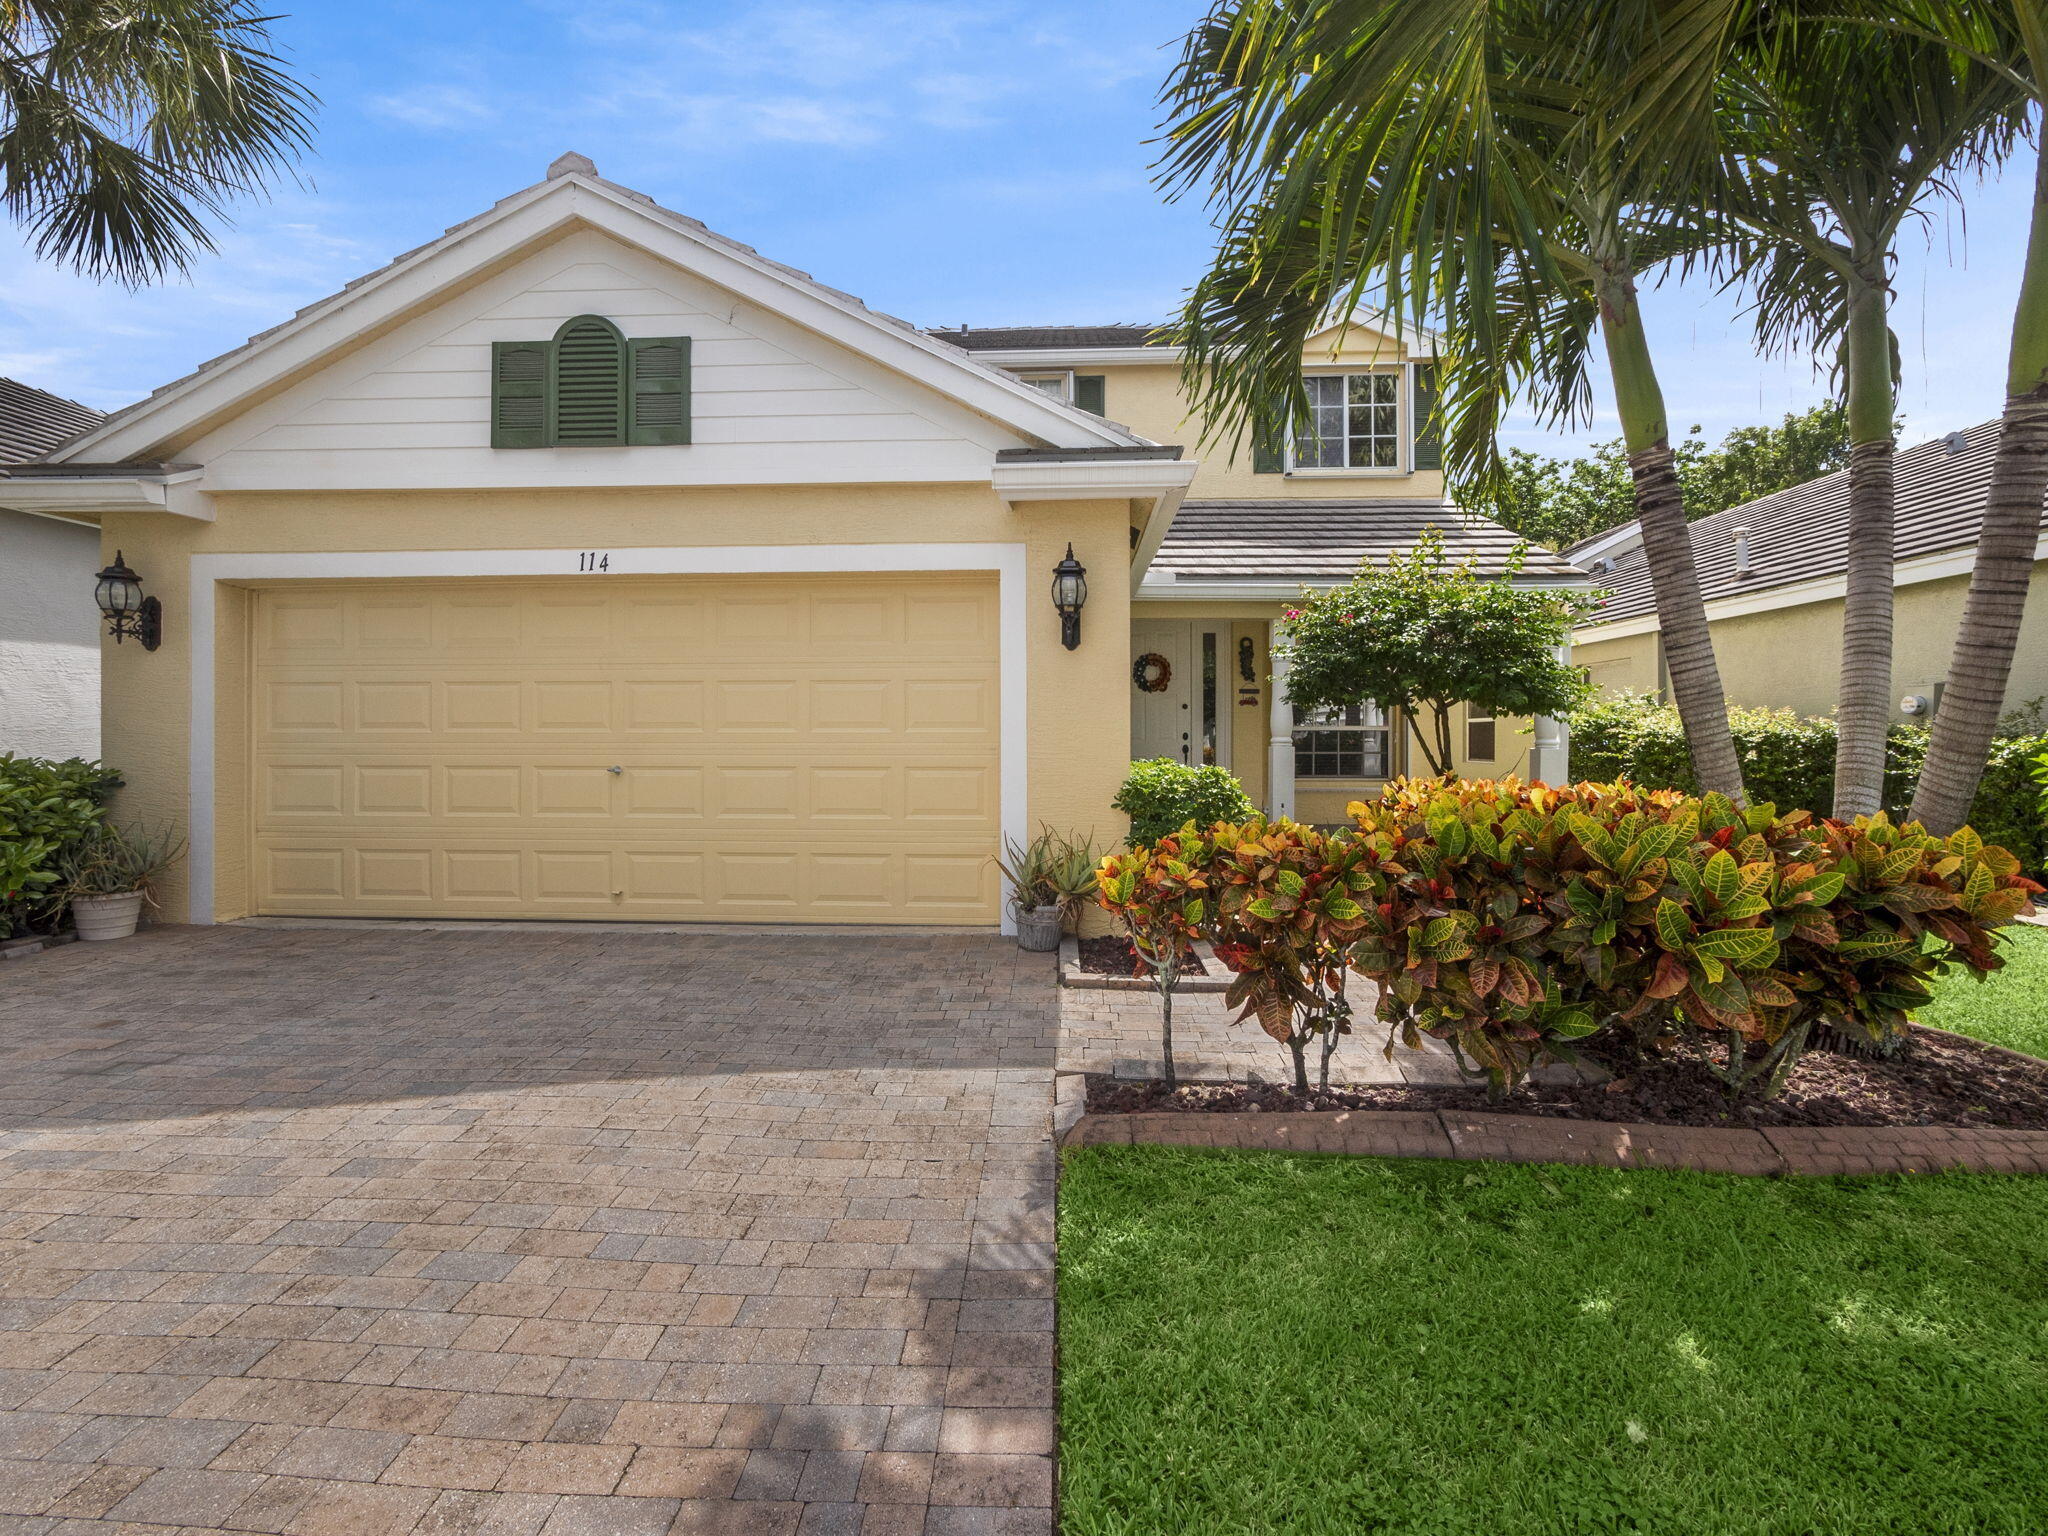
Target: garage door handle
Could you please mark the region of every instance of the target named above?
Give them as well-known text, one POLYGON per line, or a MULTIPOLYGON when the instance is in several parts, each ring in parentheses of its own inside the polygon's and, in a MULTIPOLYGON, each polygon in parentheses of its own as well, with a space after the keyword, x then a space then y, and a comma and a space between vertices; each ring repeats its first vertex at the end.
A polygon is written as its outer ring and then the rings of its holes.
POLYGON ((620 775, 624 772, 622 766, 616 765, 612 765, 605 770, 612 775, 620 775))

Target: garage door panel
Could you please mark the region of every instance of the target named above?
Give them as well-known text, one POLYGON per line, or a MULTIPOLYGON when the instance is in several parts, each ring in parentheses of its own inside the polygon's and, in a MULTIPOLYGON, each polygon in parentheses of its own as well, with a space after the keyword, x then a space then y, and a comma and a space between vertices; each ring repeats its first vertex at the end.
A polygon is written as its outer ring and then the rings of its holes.
POLYGON ((252 720, 258 909, 276 913, 989 923, 999 912, 993 852, 1000 822, 994 583, 981 578, 894 576, 743 580, 748 592, 717 592, 734 579, 503 584, 278 588, 257 594, 252 720))

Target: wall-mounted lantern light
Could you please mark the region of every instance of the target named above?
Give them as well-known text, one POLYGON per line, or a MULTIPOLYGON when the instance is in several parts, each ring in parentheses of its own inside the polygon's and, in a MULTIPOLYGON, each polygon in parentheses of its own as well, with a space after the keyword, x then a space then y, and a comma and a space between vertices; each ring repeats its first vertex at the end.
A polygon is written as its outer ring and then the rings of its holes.
POLYGON ((1080 638, 1080 614, 1087 598, 1086 569, 1076 560, 1070 543, 1064 558, 1056 567, 1051 591, 1054 603, 1062 621, 1062 645, 1069 650, 1077 649, 1080 638))
POLYGON ((108 633, 119 643, 129 637, 136 637, 146 651, 155 651, 161 642, 161 604, 155 596, 143 596, 141 581, 137 573, 126 566, 122 553, 118 549, 115 561, 97 574, 95 594, 97 605, 108 621, 108 633))

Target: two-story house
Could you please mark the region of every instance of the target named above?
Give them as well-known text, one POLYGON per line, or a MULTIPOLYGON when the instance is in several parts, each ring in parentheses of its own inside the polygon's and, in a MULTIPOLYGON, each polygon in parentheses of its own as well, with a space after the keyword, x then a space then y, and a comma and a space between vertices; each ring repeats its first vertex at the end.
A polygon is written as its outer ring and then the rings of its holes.
MULTIPOLYGON (((1440 446, 1430 419, 1435 395, 1433 337, 1354 322, 1313 337, 1302 359, 1313 428, 1292 443, 1257 443, 1207 432, 1193 416, 1182 381, 1180 353, 1151 326, 971 328, 932 333, 1052 395, 1107 417, 1156 442, 1183 444, 1198 464, 1175 520, 1133 551, 1131 749, 1133 754, 1228 766, 1263 809, 1312 821, 1341 822, 1346 802, 1374 793, 1387 778, 1424 766, 1405 723, 1367 705, 1335 715, 1305 716, 1287 706, 1270 651, 1275 619, 1301 589, 1344 581, 1366 561, 1407 549, 1428 526, 1441 530, 1451 557, 1497 573, 1518 541, 1498 525, 1446 506, 1440 446)), ((1460 767, 1475 774, 1562 778, 1568 746, 1562 721, 1489 720, 1461 711, 1455 728, 1460 767)), ((1586 578, 1548 551, 1532 550, 1523 575, 1533 583, 1583 586, 1586 578)))
MULTIPOLYGON (((1317 402, 1315 433, 1270 455, 1205 442, 1185 422, 1174 353, 1142 332, 926 332, 707 229, 565 155, 531 185, 10 473, 6 502, 101 525, 105 755, 126 774, 121 814, 182 821, 192 846, 166 914, 199 923, 262 915, 993 924, 1007 919, 992 853, 1044 823, 1110 836, 1120 825, 1109 804, 1135 752, 1225 762, 1269 808, 1324 820, 1404 764, 1402 729, 1369 710, 1298 723, 1277 699, 1268 647, 1285 599, 1440 525, 1456 552, 1496 561, 1512 541, 1443 507, 1428 426, 1429 357, 1362 328, 1319 339, 1304 360, 1317 402)), ((1466 721, 1474 767, 1562 771, 1546 733, 1466 721)), ((1575 579, 1548 559, 1528 579, 1575 579)))

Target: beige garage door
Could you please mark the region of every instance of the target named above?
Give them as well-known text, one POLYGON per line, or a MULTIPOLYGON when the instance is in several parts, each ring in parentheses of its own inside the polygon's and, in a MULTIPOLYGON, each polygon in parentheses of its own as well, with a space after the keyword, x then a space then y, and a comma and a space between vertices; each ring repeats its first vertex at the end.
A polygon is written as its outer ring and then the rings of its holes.
POLYGON ((263 589, 253 601, 252 826, 256 907, 264 914, 989 923, 999 916, 993 853, 999 833, 997 603, 992 577, 892 574, 824 577, 590 578, 533 582, 372 582, 263 589))

